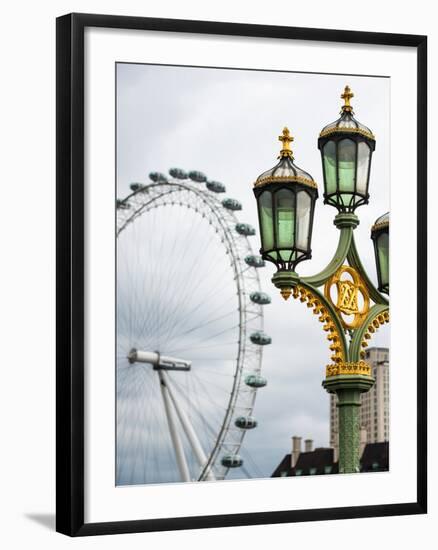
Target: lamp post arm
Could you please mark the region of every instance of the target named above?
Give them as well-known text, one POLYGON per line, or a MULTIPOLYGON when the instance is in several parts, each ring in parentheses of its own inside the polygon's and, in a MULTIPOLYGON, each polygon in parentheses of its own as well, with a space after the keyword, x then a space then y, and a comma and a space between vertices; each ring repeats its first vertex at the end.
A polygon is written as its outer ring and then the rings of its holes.
POLYGON ((363 279, 366 285, 368 291, 373 301, 377 304, 389 305, 388 299, 383 296, 375 287, 371 281, 366 271, 361 262, 355 243, 354 236, 352 236, 350 245, 347 257, 349 264, 353 267, 359 272, 363 279))
POLYGON ((362 359, 361 355, 362 349, 366 344, 362 345, 379 327, 382 324, 389 322, 389 306, 385 304, 376 304, 371 307, 367 315, 363 321, 360 327, 355 330, 354 335, 351 341, 349 350, 350 360, 353 361, 359 361, 362 359))
POLYGON ((317 287, 322 286, 342 265, 349 252, 353 238, 353 227, 343 227, 340 229, 339 242, 336 251, 332 259, 326 267, 322 271, 315 275, 307 277, 300 278, 301 282, 317 287))
POLYGON ((343 328, 340 319, 331 303, 327 300, 323 294, 307 282, 300 280, 299 284, 294 288, 293 297, 300 300, 302 302, 306 302, 307 307, 312 308, 314 314, 318 315, 318 320, 323 324, 323 328, 327 334, 327 338, 331 343, 330 349, 333 353, 332 360, 336 360, 349 361, 349 350, 343 328), (333 337, 335 334, 336 338, 333 337))

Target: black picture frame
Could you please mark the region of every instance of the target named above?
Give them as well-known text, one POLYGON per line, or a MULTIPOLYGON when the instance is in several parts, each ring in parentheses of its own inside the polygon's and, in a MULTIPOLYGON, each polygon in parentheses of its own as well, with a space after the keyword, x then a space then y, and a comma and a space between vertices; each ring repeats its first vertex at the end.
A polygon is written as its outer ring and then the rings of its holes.
POLYGON ((427 513, 427 417, 426 412, 427 390, 427 240, 427 36, 243 24, 73 13, 57 18, 56 69, 57 169, 57 300, 56 443, 57 474, 56 527, 58 532, 71 536, 77 536, 280 523, 415 514, 427 513), (98 27, 254 37, 394 46, 415 47, 417 54, 417 132, 417 274, 422 283, 417 286, 418 311, 417 318, 417 497, 415 502, 394 504, 188 517, 97 523, 84 523, 84 205, 84 31, 86 27, 98 27))

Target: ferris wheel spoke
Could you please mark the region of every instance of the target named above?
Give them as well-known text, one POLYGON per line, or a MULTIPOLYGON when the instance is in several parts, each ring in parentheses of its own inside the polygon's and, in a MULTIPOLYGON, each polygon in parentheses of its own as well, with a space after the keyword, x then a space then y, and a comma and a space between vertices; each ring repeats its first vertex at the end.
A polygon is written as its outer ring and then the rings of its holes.
MULTIPOLYGON (((204 274, 201 269, 198 274, 198 280, 193 280, 192 273, 190 279, 193 283, 191 285, 187 285, 187 280, 182 281, 182 277, 179 277, 183 283, 183 287, 186 291, 184 296, 180 296, 179 292, 174 294, 179 297, 179 304, 180 306, 184 305, 187 300, 191 299, 191 288, 198 288, 200 283, 203 279, 209 281, 209 275, 216 269, 217 271, 217 262, 212 260, 210 269, 204 274)), ((203 243, 199 248, 202 250, 207 250, 216 237, 215 232, 210 232, 208 241, 203 243)), ((187 253, 183 247, 183 257, 187 253)), ((179 266, 179 262, 175 262, 175 266, 179 266)))
MULTIPOLYGON (((204 371, 210 375, 220 376, 223 377, 229 377, 229 373, 219 372, 216 370, 203 366, 202 369, 204 371)), ((231 361, 234 363, 235 362, 235 358, 234 357, 231 361)))
MULTIPOLYGON (((139 370, 135 378, 135 385, 130 390, 127 397, 129 401, 129 405, 125 412, 123 420, 128 428, 126 432, 130 434, 129 439, 126 440, 126 448, 133 448, 139 438, 137 437, 143 428, 143 419, 145 415, 145 410, 149 414, 156 411, 149 410, 149 405, 153 391, 153 385, 149 382, 154 382, 150 376, 145 376, 144 370, 139 370)), ((132 454, 136 457, 136 452, 132 454)))
MULTIPOLYGON (((141 418, 140 413, 140 409, 137 404, 138 400, 142 399, 145 394, 147 397, 147 388, 143 382, 140 370, 137 370, 133 375, 132 381, 134 382, 123 388, 123 397, 119 396, 117 412, 118 414, 118 434, 123 438, 118 440, 118 450, 123 455, 130 451, 130 455, 136 460, 137 454, 131 450, 135 447, 135 434, 134 430, 138 428, 141 418)), ((132 473, 135 465, 128 460, 123 460, 119 454, 118 464, 119 476, 122 479, 132 480, 132 473)))
MULTIPOLYGON (((188 285, 189 292, 186 294, 190 295, 190 291, 191 287, 189 286, 188 285)), ((213 269, 215 266, 213 263, 212 265, 213 269)), ((171 313, 173 312, 170 312, 169 316, 171 317, 171 313)), ((167 285, 162 285, 165 286, 167 285)), ((202 302, 201 303, 202 305, 202 302)))
MULTIPOLYGON (((217 338, 217 337, 228 333, 231 331, 235 332, 238 327, 239 329, 239 324, 235 325, 219 331, 207 337, 202 339, 202 342, 204 342, 217 338)), ((178 349, 173 349, 172 352, 174 353, 179 352, 184 350, 184 348, 180 348, 178 349)))
MULTIPOLYGON (((196 374, 196 375, 199 381, 200 381, 204 384, 208 383, 209 387, 217 389, 220 392, 224 391, 224 389, 223 385, 222 385, 217 382, 212 381, 208 379, 202 377, 199 371, 200 370, 199 368, 196 374)), ((227 377, 229 376, 228 374, 227 377)))
POLYGON ((207 326, 218 321, 224 320, 232 315, 236 315, 234 311, 232 311, 227 313, 209 320, 210 321, 201 322, 181 334, 181 337, 187 336, 187 335, 207 326))
MULTIPOLYGON (((181 336, 179 333, 180 327, 186 326, 187 319, 191 319, 195 314, 199 315, 200 314, 208 299, 208 295, 204 295, 199 299, 198 299, 195 306, 189 311, 184 313, 184 315, 176 316, 170 331, 169 342, 177 333, 179 338, 181 336)), ((199 321, 199 324, 207 324, 211 318, 212 315, 226 308, 229 313, 236 315, 235 308, 232 308, 231 302, 235 302, 235 296, 232 295, 221 301, 221 303, 213 310, 208 312, 204 312, 202 320, 199 321)), ((214 295, 214 291, 209 291, 210 296, 214 295)))
MULTIPOLYGON (((117 404, 117 417, 119 424, 126 420, 125 414, 127 407, 132 407, 132 403, 139 398, 140 392, 140 388, 139 387, 141 379, 138 371, 130 374, 129 379, 129 384, 125 384, 125 380, 128 379, 126 375, 121 375, 119 370, 117 378, 117 395, 118 399, 117 404)), ((122 434, 126 434, 126 430, 124 430, 122 434)))
MULTIPOLYGON (((214 344, 204 345, 200 345, 196 347, 197 350, 202 349, 206 350, 207 349, 223 348, 226 346, 236 346, 238 343, 237 339, 233 341, 223 342, 214 344)), ((185 352, 191 349, 191 347, 185 347, 187 348, 183 348, 175 349, 171 350, 172 353, 178 353, 185 352)))
MULTIPOLYGON (((196 391, 192 391, 192 395, 198 396, 202 393, 205 395, 209 395, 208 391, 202 383, 200 382, 199 377, 191 377, 191 381, 194 387, 197 382, 203 391, 202 392, 196 391)), ((219 409, 225 412, 226 408, 227 407, 220 404, 209 396, 209 400, 208 398, 209 403, 213 404, 219 409)), ((180 384, 179 386, 173 377, 172 381, 173 383, 176 386, 182 394, 184 394, 184 391, 180 384)), ((223 391, 223 388, 220 389, 223 391)))
MULTIPOLYGON (((192 306, 194 311, 205 303, 205 300, 215 295, 217 295, 230 284, 230 279, 231 271, 229 266, 222 267, 222 271, 215 266, 215 273, 216 279, 212 280, 205 277, 202 278, 203 280, 190 285, 191 289, 195 289, 195 295, 196 301, 194 306, 192 306)), ((193 298, 193 295, 188 294, 188 297, 193 298)), ((186 306, 186 303, 180 305, 186 306)))
MULTIPOLYGON (((183 242, 181 233, 179 233, 178 240, 174 239, 178 244, 177 249, 178 255, 175 257, 169 256, 173 260, 170 262, 166 262, 166 266, 161 271, 160 276, 165 278, 161 282, 160 287, 161 291, 169 294, 169 289, 174 288, 173 293, 170 293, 170 300, 165 301, 167 302, 170 316, 175 308, 176 310, 175 303, 172 303, 172 299, 178 298, 182 291, 181 285, 182 287, 181 275, 178 269, 183 263, 184 258, 187 252, 187 243, 183 242)), ((195 234, 198 224, 196 217, 192 217, 192 221, 187 238, 187 242, 190 242, 195 234)), ((157 303, 159 311, 161 307, 162 296, 159 294, 157 303)), ((157 322, 157 326, 160 326, 160 320, 156 316, 157 322)))
MULTIPOLYGON (((207 294, 201 295, 200 297, 201 290, 208 280, 207 276, 203 276, 201 271, 201 275, 196 278, 190 276, 186 277, 190 280, 190 283, 185 285, 186 289, 182 295, 177 305, 175 303, 173 309, 169 311, 169 317, 168 315, 169 325, 167 328, 167 337, 170 341, 176 328, 178 328, 178 316, 175 316, 175 311, 183 313, 190 306, 191 310, 181 317, 180 322, 187 318, 188 315, 192 315, 205 305, 205 301, 208 297, 208 295, 214 295, 215 291, 214 292, 215 281, 210 279, 210 284, 214 289, 207 289, 207 294), (190 305, 190 302, 195 295, 196 300, 195 305, 190 305)), ((227 270, 223 269, 222 271, 218 270, 216 264, 212 263, 213 267, 216 273, 216 277, 219 281, 223 277, 227 279, 226 274, 227 270)))
POLYGON ((264 477, 263 474, 257 464, 252 455, 246 451, 245 446, 243 446, 242 450, 242 454, 245 459, 246 462, 250 464, 251 469, 255 472, 255 476, 251 475, 250 477, 256 477, 260 478, 264 477))
MULTIPOLYGON (((185 246, 179 246, 180 258, 176 258, 171 264, 171 270, 166 266, 154 278, 155 281, 160 281, 159 285, 161 289, 165 289, 169 295, 169 289, 174 288, 173 293, 170 293, 170 296, 177 296, 181 293, 177 285, 181 277, 177 277, 177 266, 179 266, 182 260, 185 250, 185 246)), ((162 308, 162 297, 160 292, 156 292, 157 299, 155 301, 155 307, 148 310, 143 323, 143 330, 140 332, 144 333, 144 329, 154 322, 156 326, 161 324, 161 322, 157 320, 157 310, 162 308)), ((175 308, 175 304, 169 303, 169 300, 164 302, 168 307, 169 311, 168 315, 171 316, 172 312, 175 308)), ((158 271, 160 266, 159 262, 155 262, 158 271)), ((192 222, 192 230, 197 226, 192 222)), ((159 258, 159 253, 154 256, 159 258)))
POLYGON ((143 379, 143 383, 139 387, 140 393, 144 393, 146 400, 142 403, 138 403, 136 409, 137 418, 133 422, 140 433, 136 438, 134 431, 128 445, 135 449, 132 455, 137 458, 130 466, 129 479, 129 483, 142 483, 146 482, 147 478, 140 479, 138 472, 140 463, 144 460, 143 469, 143 477, 148 468, 152 468, 154 477, 163 481, 162 476, 162 469, 172 463, 172 458, 170 450, 170 439, 169 434, 164 425, 164 414, 159 413, 162 409, 163 404, 157 397, 157 392, 155 391, 159 386, 158 378, 155 372, 149 372, 150 376, 143 379), (159 447, 163 449, 167 460, 163 460, 164 454, 158 461, 156 456, 150 454, 149 449, 159 447), (143 386, 147 383, 152 390, 148 395, 143 386), (143 433, 147 433, 147 437, 140 436, 143 433), (152 385, 149 383, 153 377, 152 385), (147 409, 144 404, 148 405, 147 409))
MULTIPOLYGON (((214 447, 215 438, 211 435, 205 413, 201 415, 200 411, 205 410, 201 398, 202 393, 196 389, 191 391, 191 399, 189 403, 186 402, 188 414, 189 418, 196 430, 196 432, 200 438, 201 445, 207 450, 209 451, 214 447)), ((176 389, 178 389, 178 395, 188 395, 176 382, 174 377, 172 381, 176 389)), ((215 417, 219 412, 219 416, 223 416, 225 409, 216 403, 216 413, 211 417, 215 417)), ((196 385, 194 379, 190 379, 194 389, 196 385)), ((210 399, 209 404, 210 405, 215 402, 210 399)), ((217 430, 213 433, 217 434, 217 430)))
MULTIPOLYGON (((117 383, 118 407, 118 413, 117 417, 119 422, 127 425, 132 415, 132 410, 137 406, 136 414, 139 413, 138 403, 140 400, 148 405, 148 394, 150 391, 150 385, 147 385, 145 381, 146 378, 144 373, 139 368, 136 372, 122 377, 118 377, 117 383)), ((122 433, 126 434, 128 430, 123 430, 122 433)))
MULTIPOLYGON (((213 320, 208 317, 199 321, 197 327, 204 327, 210 325, 213 321, 216 322, 221 319, 225 319, 227 317, 232 315, 236 316, 234 309, 230 311, 231 302, 236 297, 232 296, 220 304, 219 305, 214 312, 215 313, 221 311, 225 306, 228 313, 220 316, 213 320)), ((179 327, 187 325, 187 319, 191 319, 199 308, 205 303, 206 296, 204 299, 197 304, 196 308, 182 318, 177 321, 172 330, 177 331, 179 327)), ((179 338, 182 338, 182 334, 178 334, 179 338)))

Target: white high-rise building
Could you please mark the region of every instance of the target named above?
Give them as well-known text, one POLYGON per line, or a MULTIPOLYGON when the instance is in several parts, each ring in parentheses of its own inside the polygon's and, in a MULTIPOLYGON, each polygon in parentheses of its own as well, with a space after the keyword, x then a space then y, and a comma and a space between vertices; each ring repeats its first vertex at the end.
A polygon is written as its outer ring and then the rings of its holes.
MULTIPOLYGON (((372 347, 366 351, 365 361, 372 367, 372 375, 375 379, 375 383, 371 390, 361 395, 361 400, 362 404, 360 412, 361 434, 361 449, 363 449, 366 443, 373 443, 389 441, 389 348, 372 347)), ((330 446, 335 449, 335 454, 337 457, 338 445, 338 421, 337 396, 333 394, 330 397, 330 446)))

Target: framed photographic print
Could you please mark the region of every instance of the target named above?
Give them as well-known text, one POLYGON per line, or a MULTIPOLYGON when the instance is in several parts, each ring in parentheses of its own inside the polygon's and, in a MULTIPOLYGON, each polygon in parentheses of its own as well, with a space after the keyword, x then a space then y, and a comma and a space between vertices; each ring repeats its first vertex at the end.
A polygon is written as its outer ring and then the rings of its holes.
POLYGON ((70 13, 57 19, 57 531, 72 536, 426 513, 426 469, 426 168, 427 38, 420 36, 70 13))

